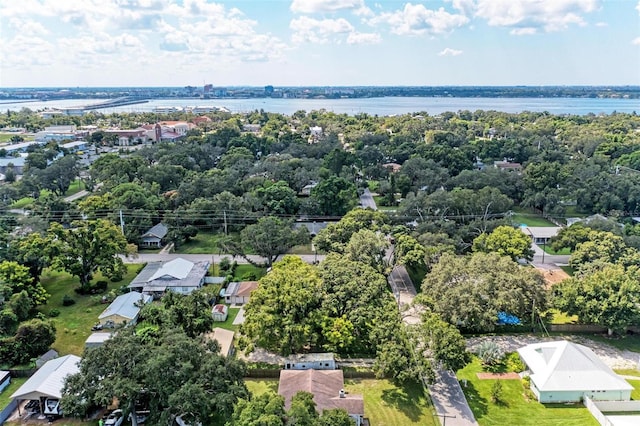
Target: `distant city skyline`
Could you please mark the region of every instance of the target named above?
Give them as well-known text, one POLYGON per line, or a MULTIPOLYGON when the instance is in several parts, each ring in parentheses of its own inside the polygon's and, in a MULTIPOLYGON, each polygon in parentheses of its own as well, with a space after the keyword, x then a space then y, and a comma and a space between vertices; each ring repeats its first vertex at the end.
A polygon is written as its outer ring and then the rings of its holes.
POLYGON ((640 0, 440 0, 414 1, 324 0, 233 0, 215 2, 204 0, 0 0, 0 87, 52 87, 179 86, 212 84, 216 86, 431 86, 454 85, 640 85, 640 0))

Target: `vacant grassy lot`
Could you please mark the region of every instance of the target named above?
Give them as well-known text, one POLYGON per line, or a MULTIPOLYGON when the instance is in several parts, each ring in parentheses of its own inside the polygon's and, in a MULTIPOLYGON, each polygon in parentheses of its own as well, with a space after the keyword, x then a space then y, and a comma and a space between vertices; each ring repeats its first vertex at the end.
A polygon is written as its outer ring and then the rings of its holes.
MULTIPOLYGON (((75 293, 74 289, 80 285, 78 279, 69 275, 68 273, 46 270, 42 277, 41 282, 50 295, 49 302, 38 309, 48 316, 54 308, 60 312, 59 316, 53 318, 57 331, 57 335, 53 347, 61 355, 71 354, 82 355, 86 338, 91 334, 91 328, 98 320, 98 316, 108 305, 100 303, 101 295, 82 296, 75 293), (72 297, 77 302, 70 306, 62 306, 62 300, 65 295, 72 297)), ((108 280, 108 290, 116 289, 129 284, 142 266, 138 264, 127 264, 127 273, 122 281, 114 283, 108 280)), ((103 279, 100 273, 95 275, 94 282, 103 279)))
MULTIPOLYGON (((421 386, 409 386, 402 388, 396 386, 387 380, 361 379, 345 380, 345 391, 350 393, 363 395, 365 404, 365 417, 369 418, 371 425, 382 426, 406 426, 410 425, 433 426, 438 424, 432 415, 428 399, 423 393, 421 386)), ((244 382, 252 393, 259 394, 269 391, 277 392, 278 381, 274 379, 248 379, 244 382)))
MULTIPOLYGON (((207 232, 199 231, 196 237, 181 246, 175 251, 176 253, 191 254, 221 254, 225 252, 220 243, 230 236, 235 242, 240 242, 240 233, 229 233, 229 236, 225 236, 223 233, 217 232, 207 232)), ((242 247, 243 252, 248 255, 249 254, 255 254, 249 247, 242 247)))
POLYGON ((476 357, 473 362, 457 373, 458 380, 467 379, 467 386, 462 385, 465 395, 478 422, 481 426, 490 425, 500 426, 504 425, 587 426, 599 424, 581 404, 570 405, 560 404, 541 404, 534 399, 525 398, 525 391, 522 380, 502 380, 503 388, 503 403, 495 404, 491 398, 491 388, 496 380, 478 380, 476 373, 483 371, 480 362, 476 357))

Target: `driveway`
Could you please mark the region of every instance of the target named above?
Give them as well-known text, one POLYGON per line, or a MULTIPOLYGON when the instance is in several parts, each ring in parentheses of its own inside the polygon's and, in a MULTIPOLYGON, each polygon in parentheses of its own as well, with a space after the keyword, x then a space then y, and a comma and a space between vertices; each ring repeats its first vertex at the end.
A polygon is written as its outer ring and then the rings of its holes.
POLYGON ((430 395, 437 415, 442 425, 459 426, 477 426, 478 424, 467 402, 463 392, 457 379, 453 372, 442 370, 437 370, 435 381, 429 388, 430 395))

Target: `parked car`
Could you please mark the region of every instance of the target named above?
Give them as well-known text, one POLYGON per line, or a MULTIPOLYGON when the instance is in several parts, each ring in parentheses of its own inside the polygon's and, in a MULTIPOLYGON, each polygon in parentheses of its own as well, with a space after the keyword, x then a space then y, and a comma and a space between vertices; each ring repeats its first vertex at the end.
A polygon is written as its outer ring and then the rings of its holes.
POLYGON ((104 426, 121 426, 123 422, 124 418, 123 412, 121 409, 117 409, 110 413, 106 418, 104 424, 104 426))
MULTIPOLYGON (((145 423, 150 413, 147 409, 142 411, 136 411, 136 414, 137 424, 141 424, 145 423)), ((128 419, 129 417, 129 421, 132 421, 132 413, 130 413, 128 419)))

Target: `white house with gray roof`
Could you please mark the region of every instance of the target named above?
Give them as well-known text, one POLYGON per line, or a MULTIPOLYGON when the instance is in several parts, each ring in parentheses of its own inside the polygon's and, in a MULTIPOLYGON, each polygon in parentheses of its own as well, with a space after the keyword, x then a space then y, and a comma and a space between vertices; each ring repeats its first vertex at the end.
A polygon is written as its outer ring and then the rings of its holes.
POLYGON ((192 262, 182 258, 177 258, 167 262, 150 262, 145 267, 134 279, 128 287, 138 292, 151 294, 155 297, 160 297, 167 291, 171 291, 182 294, 189 294, 204 285, 206 275, 210 265, 209 261, 192 262))
POLYGON ((142 247, 161 247, 168 232, 168 227, 161 223, 158 223, 142 235, 140 245, 142 247))
POLYGON ((130 292, 116 297, 113 301, 99 316, 99 322, 105 327, 113 327, 122 324, 134 325, 137 321, 141 309, 144 304, 152 301, 153 297, 149 294, 142 294, 135 291, 130 292))

